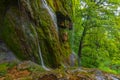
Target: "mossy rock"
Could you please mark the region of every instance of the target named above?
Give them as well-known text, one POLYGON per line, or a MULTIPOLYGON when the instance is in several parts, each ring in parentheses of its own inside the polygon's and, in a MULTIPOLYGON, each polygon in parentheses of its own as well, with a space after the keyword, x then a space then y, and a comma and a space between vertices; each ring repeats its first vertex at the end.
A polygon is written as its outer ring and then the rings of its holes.
POLYGON ((13 63, 7 62, 3 63, 1 63, 0 66, 0 77, 3 76, 5 76, 7 74, 8 70, 9 69, 13 68, 17 63, 18 62, 11 62, 13 63))
MULTIPOLYGON (((67 43, 66 41, 65 45, 61 42, 60 42, 58 33, 55 28, 55 26, 47 9, 42 6, 42 2, 39 0, 34 1, 34 0, 27 1, 25 0, 15 0, 13 1, 7 0, 8 2, 3 2, 5 1, 1 0, 0 3, 2 6, 0 9, 1 11, 0 16, 0 37, 7 45, 12 52, 21 60, 30 60, 35 62, 39 64, 41 64, 38 48, 39 44, 41 49, 41 50, 45 65, 50 66, 48 67, 56 68, 60 67, 64 60, 61 58, 66 58, 66 55, 69 55, 70 49, 68 41, 67 43), (10 3, 8 6, 9 1, 10 3), (67 48, 64 47, 68 46, 67 47, 67 48)), ((59 0, 55 1, 52 1, 48 0, 49 5, 52 7, 55 12, 58 10, 65 15, 68 15, 66 9, 65 10, 65 6, 62 5, 63 2, 59 0), (54 5, 55 4, 57 5, 54 5)), ((67 57, 68 59, 68 56, 67 57)))

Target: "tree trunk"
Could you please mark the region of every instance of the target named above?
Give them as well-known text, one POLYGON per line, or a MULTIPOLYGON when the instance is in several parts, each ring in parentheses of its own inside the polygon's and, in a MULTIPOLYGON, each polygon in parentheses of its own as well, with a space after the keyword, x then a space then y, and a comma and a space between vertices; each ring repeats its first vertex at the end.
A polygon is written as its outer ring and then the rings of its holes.
POLYGON ((78 65, 80 68, 81 64, 81 60, 82 52, 83 44, 86 33, 86 28, 84 28, 82 33, 79 45, 78 56, 78 65))

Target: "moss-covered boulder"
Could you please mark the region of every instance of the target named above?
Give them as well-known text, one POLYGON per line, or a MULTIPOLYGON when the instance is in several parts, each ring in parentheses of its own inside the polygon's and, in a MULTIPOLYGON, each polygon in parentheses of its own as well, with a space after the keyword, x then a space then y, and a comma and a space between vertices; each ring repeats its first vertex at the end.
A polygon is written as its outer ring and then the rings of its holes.
POLYGON ((12 0, 14 1, 8 0, 1 0, 0 3, 0 37, 14 53, 20 60, 31 60, 39 64, 41 64, 40 54, 39 54, 41 49, 43 60, 44 58, 44 63, 48 66, 53 68, 57 68, 63 64, 69 64, 69 55, 71 52, 70 45, 69 47, 69 42, 68 38, 67 31, 72 25, 71 15, 70 13, 68 14, 69 11, 71 6, 69 6, 65 3, 69 3, 65 0, 66 1, 58 0, 46 0, 47 2, 46 4, 53 9, 53 14, 54 12, 57 17, 58 28, 59 30, 57 31, 55 27, 54 21, 53 21, 51 16, 49 10, 44 6, 45 4, 44 0, 12 0), (63 15, 58 15, 61 14, 63 15))

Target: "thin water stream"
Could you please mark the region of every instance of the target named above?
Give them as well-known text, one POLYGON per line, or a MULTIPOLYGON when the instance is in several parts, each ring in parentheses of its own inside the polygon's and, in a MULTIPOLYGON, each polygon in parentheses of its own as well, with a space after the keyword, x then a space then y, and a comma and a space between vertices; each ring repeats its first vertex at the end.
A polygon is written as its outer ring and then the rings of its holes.
POLYGON ((49 6, 48 5, 46 1, 47 0, 42 0, 43 7, 46 8, 51 17, 55 27, 57 32, 58 32, 57 19, 55 14, 52 8, 49 6))
MULTIPOLYGON (((50 15, 55 27, 56 31, 58 32, 57 19, 55 14, 51 7, 49 6, 48 5, 46 1, 47 0, 41 0, 42 2, 43 7, 48 11, 49 15, 50 15)), ((51 69, 49 69, 45 66, 44 61, 42 55, 41 49, 39 44, 40 42, 39 41, 37 32, 35 28, 34 29, 37 39, 37 45, 40 59, 41 63, 40 61, 42 67, 46 70, 49 71, 51 69)), ((25 29, 25 27, 22 21, 22 17, 21 20, 22 27, 24 32, 26 32, 25 29)), ((18 1, 19 7, 20 10, 20 1, 18 1)), ((22 16, 21 12, 20 15, 22 16)))
POLYGON ((41 50, 40 47, 39 43, 38 41, 38 46, 39 54, 41 61, 41 65, 45 70, 49 71, 51 70, 47 68, 44 63, 41 50))

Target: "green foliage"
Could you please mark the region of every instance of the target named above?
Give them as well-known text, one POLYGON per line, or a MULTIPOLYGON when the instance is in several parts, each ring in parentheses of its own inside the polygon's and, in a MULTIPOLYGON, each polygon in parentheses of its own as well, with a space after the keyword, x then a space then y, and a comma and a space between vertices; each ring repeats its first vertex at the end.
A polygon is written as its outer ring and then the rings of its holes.
POLYGON ((2 76, 6 74, 7 72, 7 63, 2 63, 4 64, 0 64, 0 76, 2 76))
POLYGON ((103 66, 98 68, 100 69, 107 72, 111 73, 118 74, 118 72, 109 68, 110 67, 103 66))
POLYGON ((31 72, 39 72, 37 71, 44 72, 45 71, 42 67, 38 65, 33 65, 35 66, 31 65, 32 66, 28 67, 28 70, 31 72))
POLYGON ((83 41, 82 42, 82 62, 82 66, 96 68, 100 68, 100 69, 108 71, 108 72, 119 73, 120 63, 120 42, 120 15, 116 15, 115 11, 116 11, 119 6, 119 0, 112 0, 106 1, 100 0, 100 2, 99 2, 92 0, 80 0, 80 3, 79 0, 73 0, 75 5, 74 6, 74 15, 75 13, 74 20, 74 24, 75 22, 74 29, 74 41, 73 50, 77 53, 78 53, 79 45, 82 37, 84 37, 83 41), (83 31, 85 30, 86 32, 83 31), (84 36, 83 34, 84 32, 84 36))
POLYGON ((15 62, 10 63, 6 62, 7 63, 1 63, 0 66, 0 76, 4 76, 7 72, 9 68, 10 69, 14 67, 17 63, 15 62))

